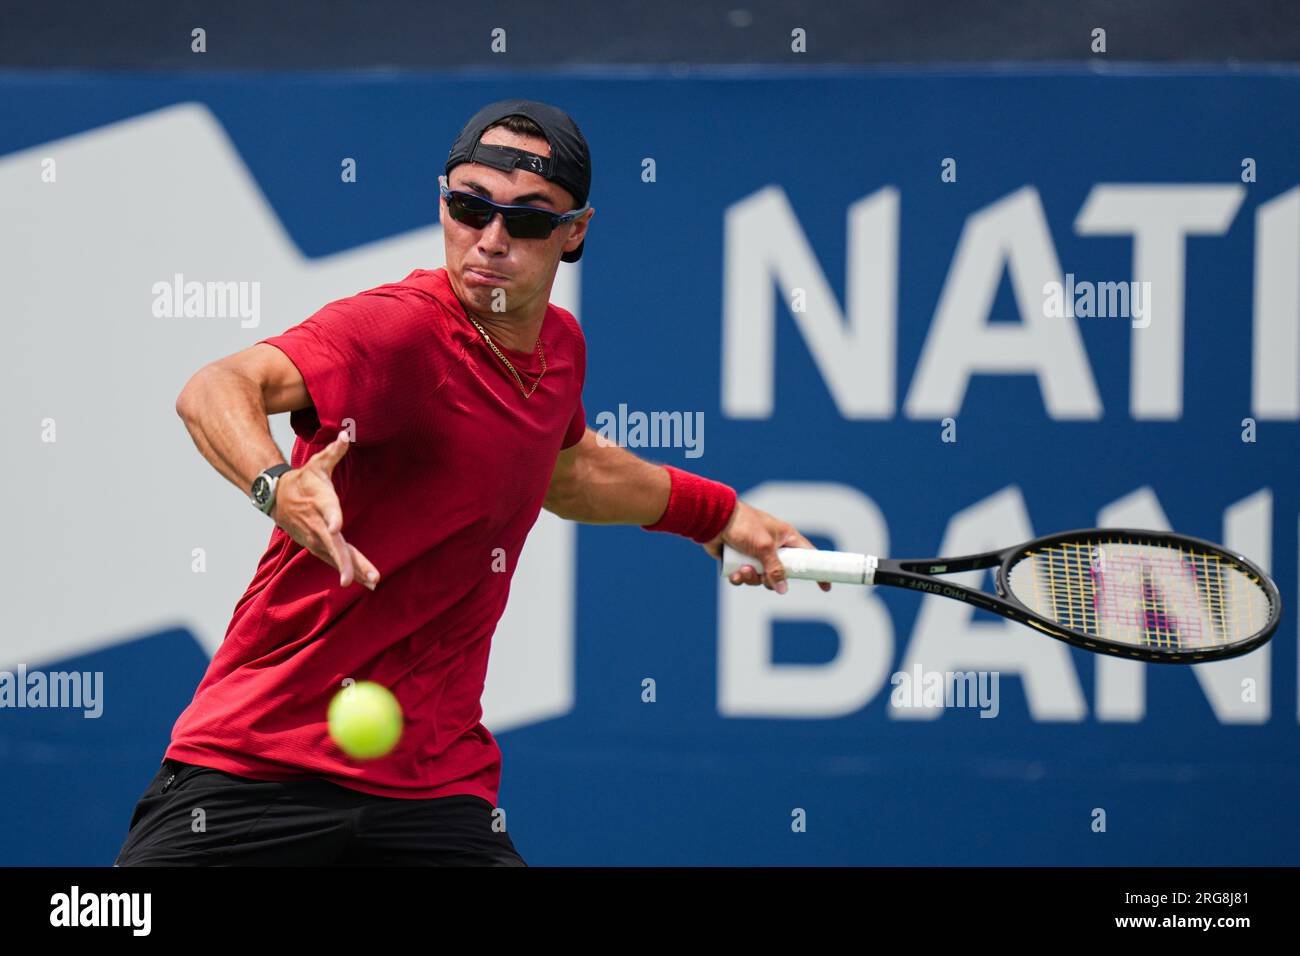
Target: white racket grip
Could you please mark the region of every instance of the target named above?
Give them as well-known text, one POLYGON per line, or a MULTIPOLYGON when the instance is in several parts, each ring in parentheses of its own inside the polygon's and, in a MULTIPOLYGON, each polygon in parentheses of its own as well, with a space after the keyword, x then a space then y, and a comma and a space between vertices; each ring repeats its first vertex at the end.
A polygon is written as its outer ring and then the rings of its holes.
MULTIPOLYGON (((857 553, 790 547, 778 548, 777 555, 786 572, 787 578, 868 585, 873 584, 878 560, 875 556, 857 553)), ((722 575, 728 578, 746 564, 752 566, 761 574, 763 570, 762 564, 755 558, 747 556, 724 544, 722 558, 722 575)))

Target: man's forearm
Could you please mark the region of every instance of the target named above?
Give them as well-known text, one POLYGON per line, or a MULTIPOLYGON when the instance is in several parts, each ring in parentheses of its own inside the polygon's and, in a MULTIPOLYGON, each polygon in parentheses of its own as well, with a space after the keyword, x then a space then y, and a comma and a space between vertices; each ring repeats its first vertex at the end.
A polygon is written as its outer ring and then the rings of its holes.
POLYGON ((243 374, 209 365, 191 378, 177 399, 176 408, 200 453, 221 474, 247 495, 254 477, 267 467, 284 462, 283 455, 271 436, 264 399, 259 386, 243 374))
POLYGON ((672 480, 664 468, 643 460, 622 447, 602 442, 589 428, 580 445, 570 473, 556 494, 548 499, 547 508, 565 519, 592 524, 652 524, 662 516, 668 503, 672 480))

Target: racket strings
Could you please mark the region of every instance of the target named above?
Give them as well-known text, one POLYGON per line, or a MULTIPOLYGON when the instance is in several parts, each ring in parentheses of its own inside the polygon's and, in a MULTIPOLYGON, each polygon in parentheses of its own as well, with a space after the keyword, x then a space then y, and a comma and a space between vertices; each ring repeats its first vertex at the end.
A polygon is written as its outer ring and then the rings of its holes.
POLYGON ((1263 629, 1269 618, 1268 599, 1258 578, 1222 555, 1181 544, 1152 544, 1124 538, 1100 536, 1059 542, 1028 551, 1012 566, 1009 585, 1017 598, 1038 613, 1075 632, 1150 649, 1182 650, 1233 643, 1249 638, 1263 629))

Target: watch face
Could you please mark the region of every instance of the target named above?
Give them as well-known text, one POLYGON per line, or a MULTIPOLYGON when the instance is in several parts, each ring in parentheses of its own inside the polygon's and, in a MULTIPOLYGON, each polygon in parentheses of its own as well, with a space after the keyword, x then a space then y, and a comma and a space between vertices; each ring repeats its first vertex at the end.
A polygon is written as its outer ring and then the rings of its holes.
POLYGON ((263 475, 259 475, 255 480, 253 484, 253 496, 255 501, 260 505, 265 504, 270 494, 270 481, 263 475))

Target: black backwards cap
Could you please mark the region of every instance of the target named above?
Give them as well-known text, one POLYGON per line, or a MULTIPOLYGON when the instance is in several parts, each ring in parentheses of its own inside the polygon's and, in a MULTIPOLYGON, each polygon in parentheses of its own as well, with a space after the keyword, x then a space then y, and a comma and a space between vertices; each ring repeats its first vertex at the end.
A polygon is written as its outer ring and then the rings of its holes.
MULTIPOLYGON (((588 145, 580 129, 566 113, 552 105, 525 99, 510 99, 492 103, 479 110, 463 128, 450 150, 445 169, 448 180, 453 167, 468 162, 478 163, 507 172, 519 168, 536 174, 565 188, 576 200, 576 209, 586 205, 591 183, 591 163, 588 145), (550 147, 550 158, 515 148, 480 143, 479 139, 486 128, 511 115, 521 115, 533 120, 542 129, 550 147)), ((576 250, 562 254, 562 261, 575 262, 580 260, 586 240, 576 250)))

